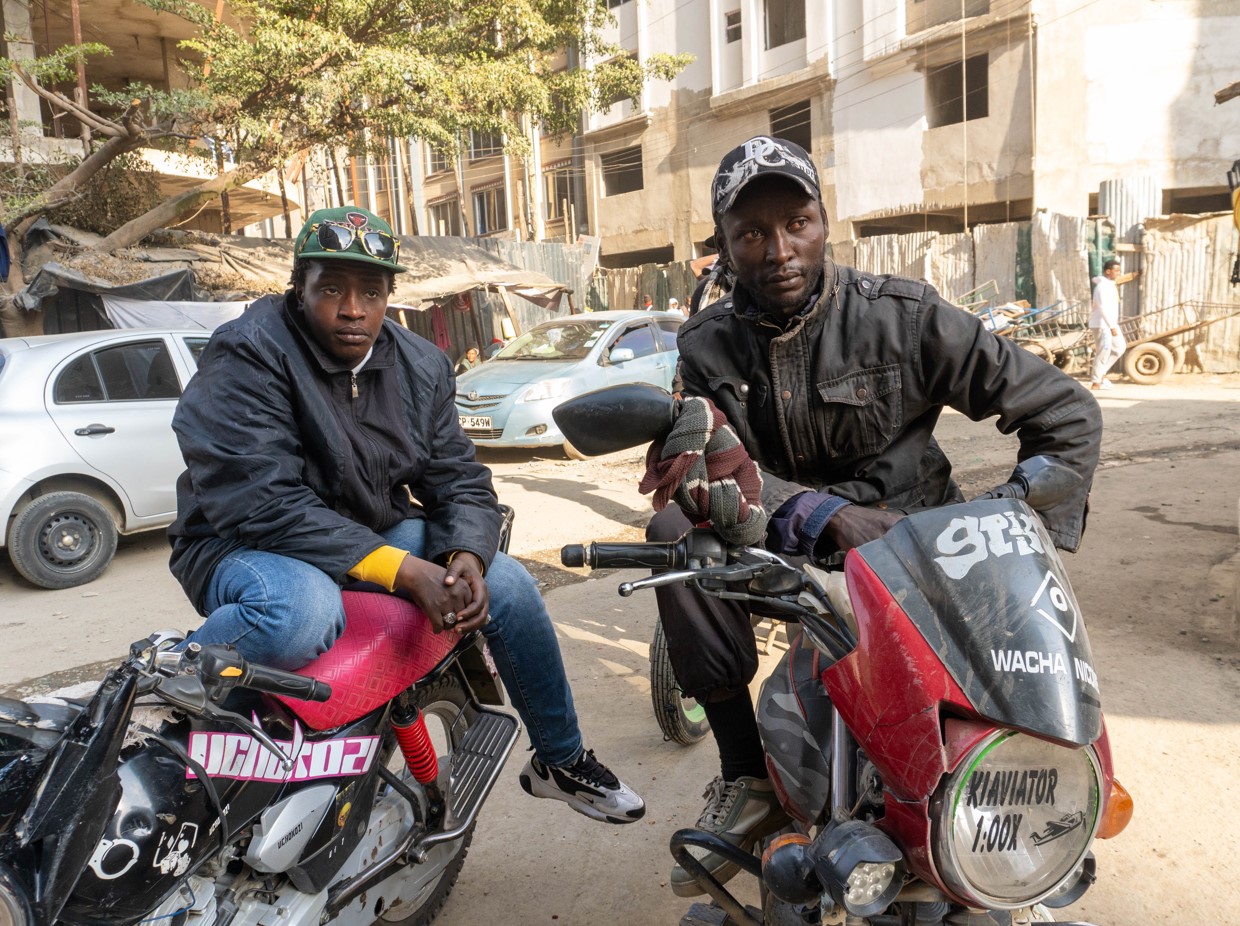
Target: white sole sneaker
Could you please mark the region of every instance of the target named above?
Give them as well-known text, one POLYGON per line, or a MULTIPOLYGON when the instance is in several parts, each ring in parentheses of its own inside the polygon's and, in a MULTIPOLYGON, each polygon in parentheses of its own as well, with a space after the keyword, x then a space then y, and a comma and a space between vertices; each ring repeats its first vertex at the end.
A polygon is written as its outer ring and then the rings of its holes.
POLYGON ((545 764, 532 756, 519 775, 520 784, 527 794, 535 797, 560 800, 576 811, 590 818, 614 824, 634 823, 645 815, 645 805, 640 797, 588 754, 592 765, 605 774, 587 776, 576 773, 577 765, 568 769, 545 764))

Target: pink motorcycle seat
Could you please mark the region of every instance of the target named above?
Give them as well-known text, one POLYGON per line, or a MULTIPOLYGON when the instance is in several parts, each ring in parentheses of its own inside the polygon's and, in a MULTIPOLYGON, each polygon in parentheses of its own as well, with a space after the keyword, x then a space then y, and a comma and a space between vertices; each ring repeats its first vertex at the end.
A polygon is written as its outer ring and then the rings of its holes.
POLYGON ((332 689, 332 696, 325 702, 312 702, 282 697, 278 698, 304 723, 314 730, 332 729, 359 718, 385 703, 421 678, 443 659, 461 638, 455 633, 434 634, 428 619, 414 604, 403 598, 381 593, 344 591, 342 595, 346 616, 346 629, 330 650, 295 673, 328 683, 332 689))

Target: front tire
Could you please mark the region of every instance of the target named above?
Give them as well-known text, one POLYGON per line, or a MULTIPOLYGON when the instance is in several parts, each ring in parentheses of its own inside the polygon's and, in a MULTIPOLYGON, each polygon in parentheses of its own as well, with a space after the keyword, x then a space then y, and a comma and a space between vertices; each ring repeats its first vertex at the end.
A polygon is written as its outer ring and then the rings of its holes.
POLYGON ((591 458, 580 451, 566 439, 563 444, 563 451, 568 459, 576 461, 583 461, 591 458))
POLYGON ((704 708, 695 699, 685 696, 676 681, 668 654, 666 638, 660 621, 656 626, 650 652, 652 705, 658 724, 666 739, 685 745, 695 744, 706 736, 710 727, 704 708))
POLYGON ((40 496, 20 509, 13 521, 8 542, 9 556, 17 572, 36 586, 48 589, 63 589, 88 583, 98 577, 110 563, 117 547, 118 531, 115 517, 108 507, 92 496, 78 492, 62 491, 40 496))
MULTIPOLYGON (((413 702, 423 714, 439 761, 441 790, 446 785, 453 752, 477 716, 459 679, 449 671, 435 683, 419 691, 413 702)), ((472 825, 460 839, 459 846, 433 886, 412 906, 400 904, 382 911, 374 923, 389 926, 429 926, 443 907, 462 870, 475 829, 472 825)), ((403 765, 403 757, 398 748, 394 756, 403 765)), ((406 767, 404 777, 410 777, 406 767)))

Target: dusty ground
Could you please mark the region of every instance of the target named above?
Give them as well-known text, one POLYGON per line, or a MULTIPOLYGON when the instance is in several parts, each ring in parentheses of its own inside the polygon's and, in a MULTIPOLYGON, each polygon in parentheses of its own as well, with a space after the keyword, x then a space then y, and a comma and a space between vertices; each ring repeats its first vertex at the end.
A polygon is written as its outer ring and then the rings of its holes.
MULTIPOLYGON (((1098 845, 1099 883, 1068 915, 1102 924, 1238 923, 1233 876, 1240 846, 1240 653, 1237 647, 1237 502, 1240 497, 1240 377, 1182 376, 1161 387, 1120 386, 1100 397, 1106 424, 1103 464, 1097 476, 1085 548, 1066 561, 1090 628, 1119 776, 1136 799, 1136 818, 1122 837, 1098 845)), ((460 884, 438 922, 448 926, 483 923, 548 924, 675 923, 688 905, 666 889, 669 834, 697 817, 700 790, 716 769, 710 743, 688 748, 662 742, 649 707, 648 645, 655 618, 652 595, 622 599, 614 594, 619 574, 593 578, 558 566, 558 547, 567 542, 638 537, 650 504, 635 491, 642 455, 635 451, 584 463, 525 453, 488 454, 502 498, 518 511, 512 552, 526 560, 544 583, 590 744, 648 799, 648 820, 623 829, 592 823, 558 805, 526 798, 514 781, 525 754, 515 755, 486 808, 460 884)), ((155 627, 192 627, 197 620, 168 574, 162 537, 145 535, 123 540, 117 560, 101 580, 82 588, 49 593, 27 587, 0 556, 0 627, 6 631, 0 658, 0 693, 18 694, 89 676, 155 627)), ((1007 477, 1015 444, 986 426, 949 414, 938 431, 966 489, 982 489, 1007 477)))

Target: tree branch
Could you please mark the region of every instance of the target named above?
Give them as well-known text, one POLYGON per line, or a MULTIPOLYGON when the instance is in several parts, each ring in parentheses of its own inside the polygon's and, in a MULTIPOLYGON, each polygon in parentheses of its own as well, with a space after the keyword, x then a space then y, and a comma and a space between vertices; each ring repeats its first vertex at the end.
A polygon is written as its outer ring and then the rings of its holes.
POLYGON ((92 112, 61 94, 43 87, 23 68, 15 62, 10 62, 12 69, 31 90, 57 108, 64 110, 102 134, 113 136, 121 135, 126 131, 122 126, 106 121, 92 112))
POLYGON ((203 182, 196 187, 171 199, 162 202, 154 208, 120 227, 94 246, 92 250, 108 253, 138 243, 150 233, 164 227, 181 216, 211 201, 221 194, 242 185, 252 178, 253 172, 246 168, 236 168, 203 182))

